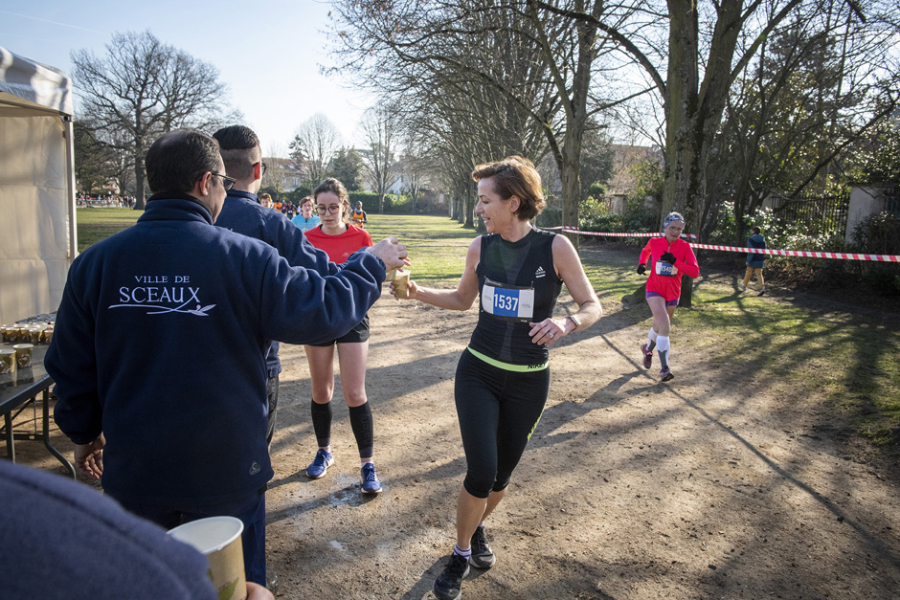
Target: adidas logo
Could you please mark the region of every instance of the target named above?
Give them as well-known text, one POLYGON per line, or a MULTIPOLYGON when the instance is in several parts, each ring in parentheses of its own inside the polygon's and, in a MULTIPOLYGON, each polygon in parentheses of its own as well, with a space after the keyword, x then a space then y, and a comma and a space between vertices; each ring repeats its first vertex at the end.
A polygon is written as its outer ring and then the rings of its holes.
POLYGON ((545 272, 541 266, 539 266, 535 273, 535 277, 537 278, 541 278, 545 276, 545 272))

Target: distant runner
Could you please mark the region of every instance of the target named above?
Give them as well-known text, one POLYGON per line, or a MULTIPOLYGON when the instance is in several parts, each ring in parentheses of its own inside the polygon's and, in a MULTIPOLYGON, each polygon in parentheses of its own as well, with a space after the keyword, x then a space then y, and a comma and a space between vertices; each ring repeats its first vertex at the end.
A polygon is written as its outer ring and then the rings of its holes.
POLYGON ((363 229, 364 229, 364 224, 367 223, 367 213, 363 209, 361 201, 357 201, 355 208, 351 210, 350 215, 351 220, 353 224, 363 229))
POLYGON ((664 237, 651 238, 641 253, 637 274, 645 274, 647 258, 652 258, 651 270, 646 287, 646 300, 653 314, 653 323, 648 335, 648 343, 641 346, 644 367, 648 369, 652 366, 653 348, 658 347, 661 366, 660 377, 663 383, 675 378, 668 365, 669 339, 671 320, 680 299, 682 274, 694 278, 699 277, 699 268, 697 260, 689 243, 680 238, 685 226, 684 218, 678 212, 672 212, 665 218, 663 226, 664 237))

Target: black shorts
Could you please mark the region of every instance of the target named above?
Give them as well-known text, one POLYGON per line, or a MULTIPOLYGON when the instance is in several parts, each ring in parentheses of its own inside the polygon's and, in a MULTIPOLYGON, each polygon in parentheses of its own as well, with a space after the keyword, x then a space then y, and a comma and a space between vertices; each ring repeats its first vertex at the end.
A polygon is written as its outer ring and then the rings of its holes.
POLYGON ((346 334, 338 339, 323 343, 313 344, 308 345, 318 347, 327 347, 335 345, 337 343, 362 343, 368 341, 370 334, 369 318, 367 314, 363 320, 346 334))

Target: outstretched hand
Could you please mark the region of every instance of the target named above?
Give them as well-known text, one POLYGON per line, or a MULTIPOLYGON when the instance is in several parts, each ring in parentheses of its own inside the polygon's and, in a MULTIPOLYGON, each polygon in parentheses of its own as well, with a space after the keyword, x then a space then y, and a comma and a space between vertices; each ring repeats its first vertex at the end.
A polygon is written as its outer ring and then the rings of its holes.
MULTIPOLYGON (((409 280, 407 290, 407 295, 402 299, 407 300, 415 300, 418 292, 418 288, 414 280, 409 280)), ((402 300, 398 296, 397 298, 395 287, 393 281, 390 284, 390 294, 393 295, 395 300, 402 300)))
POLYGON ((411 264, 408 258, 407 250, 405 245, 399 243, 397 237, 391 236, 382 240, 368 250, 384 262, 387 270, 399 268, 411 264))

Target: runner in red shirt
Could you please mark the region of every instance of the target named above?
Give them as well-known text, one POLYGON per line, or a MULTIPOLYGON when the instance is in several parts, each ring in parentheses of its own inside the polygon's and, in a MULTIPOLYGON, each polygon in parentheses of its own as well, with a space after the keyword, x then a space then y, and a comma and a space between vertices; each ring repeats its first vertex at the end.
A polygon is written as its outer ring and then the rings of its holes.
POLYGON ((665 218, 663 228, 664 237, 650 239, 641 253, 638 274, 643 274, 646 270, 647 259, 651 259, 651 269, 646 288, 646 299, 653 315, 653 323, 648 336, 648 343, 642 346, 643 364, 648 370, 652 364, 652 355, 654 348, 658 347, 661 366, 660 377, 663 382, 675 378, 668 365, 669 337, 672 317, 680 297, 682 274, 694 278, 699 277, 699 266, 690 244, 680 238, 685 226, 684 218, 678 212, 672 212, 665 218))
MULTIPOLYGON (((311 416, 318 446, 316 457, 306 470, 307 476, 313 479, 321 478, 335 461, 330 448, 332 414, 331 403, 334 388, 333 358, 336 345, 342 377, 342 390, 349 409, 350 422, 358 447, 361 464, 361 491, 365 494, 381 493, 382 487, 376 475, 373 459, 374 435, 372 416, 365 388, 365 379, 368 350, 369 318, 367 314, 363 321, 342 337, 322 344, 304 346, 309 365, 312 388, 311 416)), ((350 207, 348 194, 343 184, 337 179, 327 178, 313 192, 315 207, 322 224, 307 231, 305 235, 314 246, 326 252, 332 262, 341 264, 360 248, 374 245, 369 233, 349 223, 350 207)))

